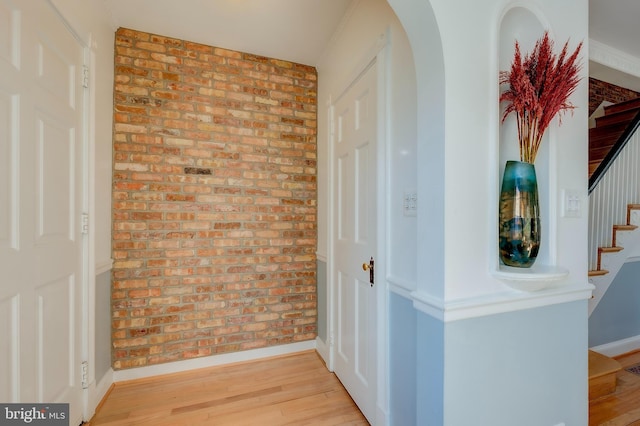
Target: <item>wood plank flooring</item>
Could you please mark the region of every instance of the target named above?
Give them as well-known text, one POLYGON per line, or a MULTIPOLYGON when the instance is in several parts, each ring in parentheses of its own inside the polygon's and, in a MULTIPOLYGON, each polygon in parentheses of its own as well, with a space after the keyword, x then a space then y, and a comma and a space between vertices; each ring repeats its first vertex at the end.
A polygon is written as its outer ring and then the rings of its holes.
MULTIPOLYGON (((90 422, 90 426, 129 426, 232 425, 369 425, 335 375, 329 372, 315 350, 282 357, 210 368, 115 384, 90 422)), ((640 363, 640 351, 616 357, 623 367, 618 373, 617 389, 614 393, 592 401, 589 406, 590 426, 640 426, 640 376, 627 372, 624 368, 640 363)))
POLYGON ((614 358, 622 365, 622 369, 617 374, 617 386, 615 392, 592 401, 589 406, 589 426, 640 426, 640 376, 624 370, 626 368, 636 364, 640 363, 640 351, 636 351, 631 353, 622 355, 614 358))
POLYGON ((95 426, 153 425, 158 426, 201 425, 270 425, 368 425, 366 420, 334 374, 329 372, 315 350, 271 359, 209 368, 115 384, 88 425, 95 426))

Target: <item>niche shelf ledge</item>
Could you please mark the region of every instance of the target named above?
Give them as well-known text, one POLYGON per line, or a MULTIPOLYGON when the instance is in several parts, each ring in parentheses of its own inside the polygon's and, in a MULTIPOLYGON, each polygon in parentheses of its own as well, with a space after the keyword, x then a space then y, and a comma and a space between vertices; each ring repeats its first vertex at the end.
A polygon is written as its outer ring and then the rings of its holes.
POLYGON ((553 265, 535 264, 529 268, 519 268, 506 266, 501 264, 498 270, 494 271, 493 275, 502 281, 511 288, 521 291, 531 292, 541 290, 551 286, 556 282, 565 278, 569 275, 569 271, 561 266, 553 265))

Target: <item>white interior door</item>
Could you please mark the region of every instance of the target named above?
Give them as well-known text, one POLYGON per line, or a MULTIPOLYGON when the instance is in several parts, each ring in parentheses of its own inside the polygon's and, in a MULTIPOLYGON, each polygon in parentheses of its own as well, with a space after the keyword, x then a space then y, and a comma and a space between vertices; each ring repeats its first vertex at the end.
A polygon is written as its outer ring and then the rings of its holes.
POLYGON ((84 239, 82 232, 84 131, 83 126, 83 89, 82 84, 84 49, 45 0, 0 0, 0 141, 0 315, 0 401, 32 403, 70 403, 70 425, 79 424, 82 419, 82 388, 81 369, 83 289, 84 239))
POLYGON ((376 292, 370 281, 370 271, 363 270, 363 264, 369 264, 370 259, 375 256, 376 244, 376 187, 377 73, 375 61, 354 81, 334 105, 334 148, 334 228, 333 275, 334 289, 335 341, 333 347, 334 371, 368 420, 373 423, 376 407, 376 292))

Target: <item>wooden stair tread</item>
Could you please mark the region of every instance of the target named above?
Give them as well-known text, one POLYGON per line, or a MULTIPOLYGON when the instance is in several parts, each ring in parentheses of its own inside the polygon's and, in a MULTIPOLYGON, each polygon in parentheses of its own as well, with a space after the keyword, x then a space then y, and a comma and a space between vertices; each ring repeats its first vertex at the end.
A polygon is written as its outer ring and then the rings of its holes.
POLYGON ((588 275, 589 277, 598 276, 602 276, 608 274, 609 272, 608 270, 600 269, 598 270, 590 270, 588 271, 588 275))
POLYGON ((604 107, 605 115, 628 110, 640 107, 640 98, 636 98, 630 100, 617 103, 613 105, 609 105, 604 107))
POLYGON ((600 127, 596 127, 589 129, 589 146, 600 145, 606 143, 611 140, 617 140, 622 134, 627 127, 627 123, 619 123, 617 124, 609 125, 600 127))
POLYGON ((622 366, 618 361, 596 352, 589 350, 588 355, 589 387, 589 400, 593 400, 612 393, 616 390, 617 380, 617 372, 621 370, 622 366))
POLYGON ((596 126, 589 129, 588 155, 589 163, 589 180, 598 167, 618 141, 636 117, 640 116, 640 98, 637 98, 604 107, 604 115, 600 116, 595 119, 596 126))
POLYGON ((593 162, 597 161, 599 162, 603 160, 611 150, 614 146, 614 144, 610 145, 596 148, 590 148, 588 154, 588 158, 589 162, 593 162))
POLYGON ((625 248, 618 246, 614 246, 616 247, 601 247, 597 249, 602 253, 613 253, 622 251, 625 248))
POLYGON ((607 113, 600 117, 596 118, 596 126, 601 126, 618 123, 624 122, 629 123, 640 111, 640 107, 637 107, 626 110, 614 112, 607 113))
POLYGON ((613 225, 613 229, 616 230, 628 231, 632 231, 638 228, 636 225, 613 225))
POLYGON ((590 350, 589 351, 588 363, 589 367, 589 379, 595 378, 614 373, 616 373, 622 369, 621 364, 617 361, 604 355, 594 351, 590 350))

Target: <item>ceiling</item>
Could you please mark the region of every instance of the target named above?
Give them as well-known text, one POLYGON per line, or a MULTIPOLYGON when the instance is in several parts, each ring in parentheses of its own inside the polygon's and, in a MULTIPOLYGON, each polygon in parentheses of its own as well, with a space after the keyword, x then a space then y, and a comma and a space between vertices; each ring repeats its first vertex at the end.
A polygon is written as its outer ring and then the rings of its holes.
POLYGON ((590 58, 598 57, 597 61, 592 60, 589 64, 589 76, 635 90, 640 92, 640 0, 589 0, 589 20, 590 58), (624 68, 626 72, 621 72, 610 67, 624 68))
POLYGON ((639 23, 640 15, 640 1, 636 0, 589 0, 589 37, 611 47, 640 59, 640 27, 639 23))
POLYGON ((353 0, 145 0, 103 0, 111 12, 115 27, 123 27, 179 39, 315 66, 353 0))
MULTIPOLYGON (((358 0, 113 0, 103 0, 111 11, 114 25, 185 40, 311 65, 317 65, 329 41, 353 3, 358 0)), ((609 60, 589 61, 590 76, 640 91, 640 0, 589 0, 589 37, 591 42, 590 58, 596 44, 609 60), (626 65, 625 73, 613 70, 609 65, 620 63, 621 54, 626 65), (611 48, 615 49, 614 62, 608 53, 611 48)))

